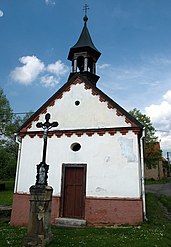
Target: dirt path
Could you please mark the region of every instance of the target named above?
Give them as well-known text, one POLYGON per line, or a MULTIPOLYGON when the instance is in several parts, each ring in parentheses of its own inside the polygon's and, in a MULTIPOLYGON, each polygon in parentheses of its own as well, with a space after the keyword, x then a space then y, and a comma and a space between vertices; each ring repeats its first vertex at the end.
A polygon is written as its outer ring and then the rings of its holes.
POLYGON ((145 191, 148 192, 154 193, 159 196, 160 195, 164 194, 163 195, 171 196, 171 180, 169 183, 163 184, 155 184, 145 185, 145 191))

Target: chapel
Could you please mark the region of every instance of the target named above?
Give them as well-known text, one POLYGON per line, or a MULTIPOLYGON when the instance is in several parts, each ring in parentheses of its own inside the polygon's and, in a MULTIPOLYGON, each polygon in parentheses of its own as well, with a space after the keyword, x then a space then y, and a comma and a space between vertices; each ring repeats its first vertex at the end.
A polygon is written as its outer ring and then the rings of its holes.
POLYGON ((27 225, 29 214, 29 189, 31 185, 35 184, 36 174, 36 165, 40 162, 42 153, 43 131, 35 126, 39 122, 44 122, 45 116, 48 112, 51 117, 51 121, 57 121, 59 125, 48 132, 47 158, 47 164, 49 165, 48 178, 48 185, 52 186, 53 190, 51 223, 59 225, 63 222, 76 220, 81 225, 89 225, 93 226, 123 224, 138 224, 142 222, 146 215, 145 204, 144 181, 144 164, 143 143, 144 133, 143 126, 118 104, 98 88, 98 83, 99 77, 96 71, 97 63, 101 54, 94 44, 88 29, 88 18, 86 14, 83 19, 84 23, 82 31, 78 40, 75 45, 70 48, 68 58, 71 62, 71 72, 66 83, 33 114, 21 127, 18 132, 17 140, 19 144, 17 166, 11 220, 11 224, 17 226, 27 225))

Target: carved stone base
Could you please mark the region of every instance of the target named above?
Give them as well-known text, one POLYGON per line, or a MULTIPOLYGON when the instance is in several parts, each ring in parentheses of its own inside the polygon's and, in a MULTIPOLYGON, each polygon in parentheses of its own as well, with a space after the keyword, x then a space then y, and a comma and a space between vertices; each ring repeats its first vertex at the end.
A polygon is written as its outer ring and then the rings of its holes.
POLYGON ((42 247, 44 246, 52 240, 51 225, 51 214, 52 194, 53 190, 51 186, 47 186, 34 185, 30 187, 30 207, 29 218, 28 231, 23 243, 23 247, 28 247, 33 246, 38 247, 42 247))

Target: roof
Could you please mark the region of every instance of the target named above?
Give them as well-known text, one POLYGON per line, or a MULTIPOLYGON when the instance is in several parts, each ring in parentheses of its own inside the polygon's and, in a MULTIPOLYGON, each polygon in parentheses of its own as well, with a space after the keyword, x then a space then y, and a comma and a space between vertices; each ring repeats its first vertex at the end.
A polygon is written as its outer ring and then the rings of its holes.
POLYGON ((87 21, 88 19, 86 15, 83 19, 84 21, 84 26, 79 38, 76 44, 70 49, 68 57, 69 60, 72 60, 72 56, 74 52, 76 52, 81 49, 81 50, 85 50, 85 48, 91 51, 96 55, 97 59, 99 58, 101 54, 97 49, 93 43, 93 42, 90 35, 89 31, 87 27, 87 21))
POLYGON ((110 107, 111 108, 115 108, 121 114, 119 115, 124 115, 127 119, 132 124, 136 127, 143 129, 144 126, 132 116, 125 110, 108 96, 99 89, 92 83, 86 77, 79 73, 75 73, 72 77, 69 77, 68 81, 53 95, 27 120, 24 124, 20 127, 19 132, 24 128, 27 128, 28 125, 38 117, 41 113, 45 112, 46 108, 49 106, 53 105, 54 100, 58 99, 56 98, 61 98, 61 96, 64 92, 69 90, 70 86, 78 79, 85 83, 87 87, 92 89, 93 92, 98 95, 104 100, 102 101, 106 101, 110 107))

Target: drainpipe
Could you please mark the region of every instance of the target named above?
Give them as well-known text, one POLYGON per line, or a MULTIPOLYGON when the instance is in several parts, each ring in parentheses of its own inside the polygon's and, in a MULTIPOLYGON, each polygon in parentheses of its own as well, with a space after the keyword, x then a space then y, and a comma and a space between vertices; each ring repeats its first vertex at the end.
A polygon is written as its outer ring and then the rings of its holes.
POLYGON ((15 184, 14 189, 14 193, 16 193, 18 188, 18 184, 19 172, 20 162, 21 152, 21 148, 22 142, 20 137, 16 132, 15 134, 16 138, 16 142, 19 146, 18 147, 18 155, 17 162, 16 173, 15 184))
POLYGON ((141 186, 142 192, 143 208, 143 212, 144 220, 148 221, 146 220, 148 220, 146 214, 146 208, 145 193, 144 178, 144 151, 143 144, 143 140, 145 137, 145 128, 144 126, 142 133, 142 135, 140 139, 140 149, 141 163, 140 161, 141 165, 141 186))

